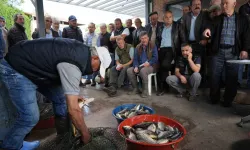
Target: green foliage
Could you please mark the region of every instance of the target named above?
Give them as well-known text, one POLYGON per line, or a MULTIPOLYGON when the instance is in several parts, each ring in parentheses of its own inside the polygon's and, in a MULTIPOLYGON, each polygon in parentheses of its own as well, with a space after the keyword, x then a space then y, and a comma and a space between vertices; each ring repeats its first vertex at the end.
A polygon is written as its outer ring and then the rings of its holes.
MULTIPOLYGON (((1 0, 0 3, 0 16, 3 16, 5 18, 6 22, 6 26, 9 30, 13 25, 14 23, 13 16, 17 13, 23 13, 22 11, 16 8, 9 4, 8 0, 1 0)), ((31 37, 31 19, 33 19, 28 16, 24 14, 23 14, 25 21, 25 26, 27 35, 30 40, 31 37)), ((14 2, 14 1, 15 0, 11 1, 14 2)))

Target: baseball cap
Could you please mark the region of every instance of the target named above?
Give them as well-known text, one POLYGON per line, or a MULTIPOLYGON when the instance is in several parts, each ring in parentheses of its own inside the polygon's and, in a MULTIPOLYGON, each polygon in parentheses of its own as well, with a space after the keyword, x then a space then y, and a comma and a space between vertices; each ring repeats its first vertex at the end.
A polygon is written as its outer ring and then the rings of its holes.
POLYGON ((217 5, 213 5, 207 10, 210 12, 214 11, 215 10, 221 10, 221 6, 217 5))
POLYGON ((69 16, 68 20, 70 21, 75 20, 77 20, 75 16, 74 15, 70 15, 72 16, 69 16))
POLYGON ((1 18, 4 22, 5 20, 6 19, 2 16, 0 16, 0 20, 1 18))

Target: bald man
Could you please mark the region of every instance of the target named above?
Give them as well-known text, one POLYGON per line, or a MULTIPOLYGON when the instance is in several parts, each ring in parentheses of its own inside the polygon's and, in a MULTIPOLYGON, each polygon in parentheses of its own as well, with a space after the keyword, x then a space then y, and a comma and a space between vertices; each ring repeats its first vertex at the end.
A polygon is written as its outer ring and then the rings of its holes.
POLYGON ((247 59, 248 57, 248 53, 250 50, 250 30, 248 21, 246 17, 242 16, 235 12, 236 0, 222 0, 223 14, 215 18, 214 19, 214 23, 204 31, 204 36, 211 39, 212 49, 211 53, 212 53, 212 67, 210 86, 211 84, 210 91, 210 99, 212 104, 217 104, 220 100, 220 83, 224 68, 225 70, 226 79, 225 86, 224 100, 222 106, 226 107, 230 107, 232 102, 237 94, 237 87, 238 71, 239 65, 235 64, 231 64, 227 62, 228 60, 247 59))

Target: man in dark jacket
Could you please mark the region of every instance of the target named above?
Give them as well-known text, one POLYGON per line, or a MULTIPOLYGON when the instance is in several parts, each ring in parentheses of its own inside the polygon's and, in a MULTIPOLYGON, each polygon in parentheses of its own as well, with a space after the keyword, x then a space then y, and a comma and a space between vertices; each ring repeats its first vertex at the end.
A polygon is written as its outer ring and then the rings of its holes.
POLYGON ((69 39, 53 38, 55 39, 40 39, 29 41, 23 41, 10 48, 9 52, 0 65, 0 79, 6 86, 12 102, 16 107, 18 116, 8 134, 0 145, 0 148, 7 149, 20 149, 27 150, 36 149, 39 145, 39 141, 31 142, 27 142, 23 141, 25 137, 39 121, 39 110, 36 97, 36 90, 37 90, 52 101, 55 118, 55 126, 57 131, 58 141, 70 131, 70 127, 69 118, 82 135, 81 139, 85 144, 89 142, 90 138, 90 135, 87 128, 82 111, 79 106, 78 101, 80 90, 79 84, 82 75, 90 74, 98 68, 95 64, 91 62, 91 55, 88 47, 78 41, 69 39))
POLYGON ((3 59, 5 51, 5 43, 4 39, 2 35, 2 31, 0 28, 0 63, 2 59, 3 59))
POLYGON ((145 27, 142 26, 142 22, 141 22, 140 18, 136 18, 135 21, 136 30, 134 30, 133 34, 132 32, 133 36, 133 46, 136 47, 140 42, 139 36, 142 31, 146 31, 145 27))
POLYGON ((78 27, 77 26, 77 20, 75 16, 71 15, 68 20, 69 20, 69 27, 65 27, 63 30, 62 37, 65 38, 74 39, 79 41, 83 43, 84 42, 82 32, 80 28, 78 27))
POLYGON ((228 60, 247 59, 248 57, 248 51, 250 51, 250 30, 248 21, 246 17, 242 16, 235 12, 236 0, 223 0, 223 14, 215 18, 214 17, 214 22, 212 26, 208 27, 204 32, 204 36, 207 38, 211 38, 212 48, 212 55, 213 53, 212 62, 212 68, 213 68, 211 77, 210 98, 213 105, 220 101, 220 84, 222 74, 224 68, 225 70, 226 78, 225 85, 224 102, 221 104, 226 107, 230 107, 231 103, 234 99, 237 93, 238 64, 232 64, 227 62, 228 60))
POLYGON ((239 14, 247 16, 250 21, 250 0, 246 3, 247 4, 242 5, 239 10, 239 14))
POLYGON ((26 33, 25 34, 24 22, 24 18, 22 14, 15 14, 14 17, 14 22, 15 22, 13 27, 8 31, 8 33, 7 37, 9 45, 7 46, 11 47, 17 43, 21 41, 26 40, 28 39, 26 33))
POLYGON ((158 56, 159 56, 159 71, 157 75, 158 76, 158 80, 159 90, 157 94, 159 96, 163 95, 166 88, 167 90, 168 88, 168 84, 166 83, 166 79, 168 76, 170 71, 173 72, 174 68, 175 61, 176 55, 181 55, 181 43, 185 43, 186 42, 185 35, 181 29, 179 29, 179 27, 177 23, 173 21, 173 15, 171 11, 166 11, 164 14, 164 22, 165 24, 160 27, 158 31, 160 32, 156 35, 159 35, 155 38, 159 41, 157 47, 160 48, 158 56))
POLYGON ((149 38, 149 39, 153 45, 159 45, 158 42, 160 41, 157 41, 156 37, 158 36, 158 32, 159 28, 163 25, 163 23, 158 21, 158 12, 153 12, 149 14, 149 17, 150 23, 145 26, 145 28, 148 34, 149 38))
POLYGON ((128 19, 127 21, 126 19, 126 26, 128 29, 130 33, 128 37, 127 38, 127 43, 129 44, 133 44, 133 33, 136 28, 132 26, 132 19, 128 19))

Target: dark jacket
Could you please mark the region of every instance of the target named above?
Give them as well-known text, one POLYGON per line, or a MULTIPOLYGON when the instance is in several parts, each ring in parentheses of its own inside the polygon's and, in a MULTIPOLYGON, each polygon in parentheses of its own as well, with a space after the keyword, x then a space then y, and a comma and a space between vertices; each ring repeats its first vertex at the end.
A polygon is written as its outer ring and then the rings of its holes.
MULTIPOLYGON (((151 41, 152 31, 152 24, 150 23, 146 25, 145 28, 148 33, 150 39, 151 41)), ((158 33, 159 28, 163 25, 163 22, 159 22, 158 20, 156 30, 156 36, 157 38, 159 31, 158 33)), ((155 44, 158 45, 159 45, 158 42, 159 42, 156 38, 155 44)))
POLYGON ((107 32, 103 35, 101 33, 100 36, 100 46, 106 46, 108 49, 110 53, 114 53, 114 49, 112 43, 111 44, 110 38, 111 34, 107 32))
POLYGON ((0 29, 0 60, 3 59, 5 51, 5 41, 2 34, 2 29, 0 29))
MULTIPOLYGON (((186 43, 187 42, 185 33, 184 32, 180 27, 177 22, 173 22, 172 27, 171 37, 172 39, 172 49, 174 53, 174 56, 179 55, 177 56, 181 56, 181 45, 182 43, 186 43)), ((159 29, 158 32, 157 41, 159 41, 157 47, 160 48, 162 39, 162 33, 165 26, 166 25, 162 25, 159 29)))
MULTIPOLYGON (((244 50, 250 52, 250 26, 246 17, 238 14, 239 13, 235 13, 236 25, 235 44, 233 50, 233 54, 235 55, 239 55, 240 52, 244 50)), ((211 30, 211 35, 212 53, 213 55, 217 54, 220 48, 220 45, 221 35, 224 19, 224 14, 214 18, 214 22, 212 25, 208 25, 208 29, 209 27, 211 30)))
MULTIPOLYGON (((36 39, 40 37, 39 35, 39 31, 37 31, 37 28, 32 34, 32 38, 35 39, 36 39)), ((51 30, 53 38, 54 37, 59 37, 59 33, 55 31, 51 28, 50 30, 51 30)), ((46 33, 46 28, 45 30, 45 35, 46 33)))
MULTIPOLYGON (((126 28, 122 26, 120 30, 117 30, 117 29, 112 32, 114 32, 114 36, 117 36, 122 35, 123 32, 126 28)), ((117 44, 116 41, 112 41, 113 49, 116 49, 117 48, 117 44)), ((128 36, 126 36, 124 40, 126 44, 127 42, 128 44, 128 36)))
MULTIPOLYGON (((202 10, 198 16, 197 16, 195 24, 195 38, 197 43, 198 41, 198 43, 202 40, 204 39, 203 34, 204 29, 203 24, 207 23, 206 22, 206 18, 204 17, 204 13, 202 10)), ((192 12, 188 12, 190 13, 185 14, 182 18, 180 22, 182 30, 185 32, 186 38, 188 40, 189 40, 189 36, 191 28, 192 12)))
POLYGON ((16 23, 15 23, 13 27, 8 31, 7 40, 8 38, 9 47, 11 47, 17 43, 24 40, 28 40, 27 36, 25 32, 25 28, 22 26, 16 23))
POLYGON ((245 3, 247 4, 242 5, 239 10, 239 14, 242 15, 248 16, 247 17, 250 23, 250 7, 249 3, 245 3))
POLYGON ((130 34, 131 35, 127 36, 127 43, 129 44, 133 44, 133 33, 136 28, 134 27, 130 27, 129 29, 128 27, 130 34))
POLYGON ((141 25, 141 27, 133 31, 135 32, 132 33, 133 37, 133 46, 136 47, 140 42, 139 36, 142 31, 146 31, 145 27, 142 27, 141 25))
POLYGON ((74 39, 79 41, 83 43, 84 43, 82 32, 80 28, 78 27, 74 28, 70 26, 69 27, 65 27, 63 30, 62 37, 65 38, 74 39))
POLYGON ((9 49, 9 51, 5 58, 8 63, 17 71, 23 75, 28 78, 34 83, 38 85, 53 85, 53 86, 61 84, 59 74, 57 68, 57 64, 62 62, 66 62, 77 66, 82 73, 82 75, 92 74, 91 59, 91 55, 89 49, 89 47, 78 41, 70 39, 56 38, 42 38, 38 39, 20 42, 9 49))

